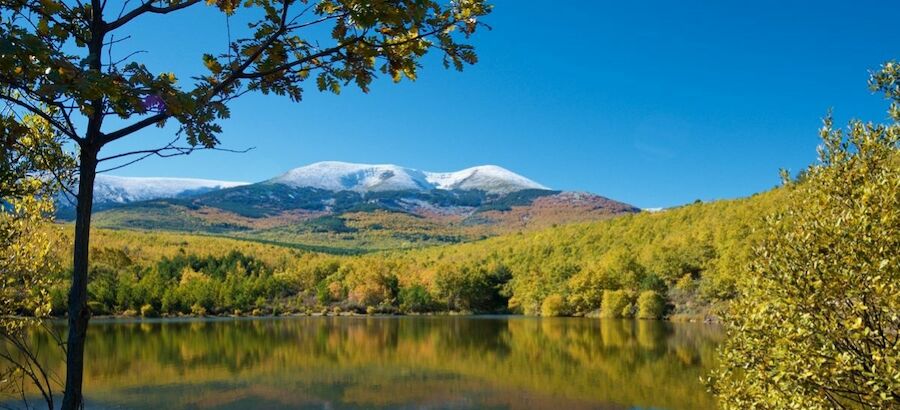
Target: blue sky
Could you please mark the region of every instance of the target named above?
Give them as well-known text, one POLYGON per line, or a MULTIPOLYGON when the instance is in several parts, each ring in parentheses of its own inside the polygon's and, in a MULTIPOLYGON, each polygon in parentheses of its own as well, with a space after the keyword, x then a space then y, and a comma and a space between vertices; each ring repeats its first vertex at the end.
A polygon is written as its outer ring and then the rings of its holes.
MULTIPOLYGON (((897 2, 797 1, 718 2, 706 1, 583 1, 563 2, 495 0, 495 12, 485 20, 494 30, 481 32, 474 40, 481 62, 461 73, 443 69, 435 59, 427 59, 418 81, 394 84, 387 78, 379 80, 368 95, 348 88, 339 96, 318 93, 312 83, 299 105, 281 97, 249 95, 235 103, 221 140, 227 148, 257 147, 247 154, 200 152, 184 158, 150 159, 113 173, 131 176, 176 176, 251 181, 263 180, 295 167, 322 160, 396 164, 432 171, 448 171, 481 164, 498 164, 556 189, 589 191, 644 207, 670 206, 693 201, 745 196, 776 186, 779 167, 797 171, 814 160, 821 117, 832 107, 839 125, 852 117, 878 121, 886 119, 884 99, 867 91, 867 73, 889 58, 900 59, 900 31, 896 31, 897 2)), ((174 72, 183 79, 200 71, 202 51, 223 51, 226 39, 224 18, 209 8, 203 7, 170 16, 145 18, 114 51, 148 50, 139 57, 155 72, 174 72)), ((128 149, 153 147, 170 139, 175 127, 149 130, 107 148, 106 154, 128 149)), ((232 21, 232 30, 239 31, 239 21, 232 21)))

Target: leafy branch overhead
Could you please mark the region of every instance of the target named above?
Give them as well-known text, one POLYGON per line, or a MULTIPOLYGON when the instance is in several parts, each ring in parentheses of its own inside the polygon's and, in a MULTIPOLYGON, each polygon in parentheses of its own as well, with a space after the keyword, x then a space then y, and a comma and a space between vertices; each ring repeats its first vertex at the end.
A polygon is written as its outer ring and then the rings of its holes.
POLYGON ((206 1, 228 15, 260 16, 249 23, 244 37, 230 40, 229 49, 219 54, 208 53, 201 56, 208 72, 192 79, 191 85, 171 73, 154 73, 140 62, 113 58, 110 48, 127 37, 126 28, 146 15, 173 13, 204 4, 199 0, 179 0, 144 2, 129 9, 127 0, 120 10, 103 10, 109 6, 105 1, 27 0, 0 0, 0 99, 20 110, 42 117, 61 134, 81 143, 99 147, 152 125, 161 126, 174 117, 191 146, 215 147, 222 128, 218 121, 229 117, 228 102, 248 92, 285 95, 295 101, 302 100, 304 82, 314 79, 317 90, 339 93, 342 87, 353 84, 366 93, 378 74, 389 75, 393 80, 416 79, 420 58, 433 49, 442 53, 444 66, 460 70, 478 60, 472 46, 464 42, 483 24, 479 20, 491 10, 482 0, 458 0, 445 4, 429 0, 286 0, 206 1), (132 122, 118 129, 108 130, 103 127, 103 118, 112 115, 132 122), (87 131, 77 129, 79 115, 88 118, 87 131), (106 21, 102 16, 118 16, 106 21))

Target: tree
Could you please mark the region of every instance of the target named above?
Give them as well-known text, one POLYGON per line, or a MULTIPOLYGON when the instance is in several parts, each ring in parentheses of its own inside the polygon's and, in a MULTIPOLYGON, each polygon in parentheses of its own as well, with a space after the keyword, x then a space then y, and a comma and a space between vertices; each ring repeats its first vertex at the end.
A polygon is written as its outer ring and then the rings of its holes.
POLYGON ((890 62, 870 80, 873 90, 884 92, 891 100, 889 125, 851 121, 847 135, 833 128, 831 118, 826 118, 821 134, 820 162, 807 170, 802 181, 789 183, 792 207, 767 219, 766 239, 758 250, 747 282, 741 284, 742 296, 734 302, 727 317, 728 337, 720 352, 721 367, 712 382, 725 408, 748 409, 900 408, 900 226, 900 65, 890 62))
POLYGON ((295 101, 301 100, 305 81, 314 78, 318 90, 339 93, 342 86, 351 83, 366 92, 378 73, 390 75, 394 81, 416 78, 419 61, 432 48, 442 52, 444 65, 459 69, 478 60, 471 45, 463 43, 482 24, 479 19, 491 11, 483 0, 460 0, 444 3, 433 0, 316 0, 207 0, 143 0, 130 9, 128 1, 111 11, 104 0, 0 0, 0 98, 18 110, 42 117, 55 131, 77 144, 79 173, 73 253, 73 273, 68 305, 67 373, 63 409, 81 407, 84 341, 90 314, 87 306, 88 256, 94 179, 99 163, 188 154, 196 149, 214 149, 219 145, 220 121, 229 117, 228 103, 248 92, 285 95, 295 101), (114 60, 111 47, 127 37, 127 27, 148 15, 165 15, 204 5, 215 5, 226 16, 242 13, 252 20, 246 34, 230 41, 226 53, 201 56, 208 72, 195 78, 194 85, 186 86, 171 73, 153 73, 132 54, 114 60), (178 137, 164 147, 98 156, 105 146, 154 125, 162 126, 171 119, 179 123, 178 137))
POLYGON ((0 389, 12 389, 24 395, 25 383, 31 383, 38 389, 49 408, 53 408, 53 377, 43 368, 29 342, 28 332, 50 313, 51 302, 49 293, 52 282, 51 273, 60 267, 52 249, 59 244, 47 223, 53 210, 54 200, 61 182, 67 181, 68 170, 72 168, 71 158, 63 152, 59 138, 50 129, 42 118, 32 115, 17 118, 12 110, 7 109, 0 112, 0 174, 0 358, 7 363, 0 372, 0 389))

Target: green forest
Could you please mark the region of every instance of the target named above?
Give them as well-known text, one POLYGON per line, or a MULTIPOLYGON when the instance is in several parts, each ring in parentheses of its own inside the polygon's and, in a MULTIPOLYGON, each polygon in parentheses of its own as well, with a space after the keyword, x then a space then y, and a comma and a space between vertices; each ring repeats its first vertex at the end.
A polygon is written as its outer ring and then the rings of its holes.
MULTIPOLYGON (((108 229, 95 237, 91 247, 90 308, 95 315, 160 316, 195 315, 248 315, 330 313, 346 312, 396 314, 443 312, 484 313, 509 313, 550 316, 589 315, 712 320, 723 302, 735 297, 737 279, 750 257, 763 215, 783 207, 789 186, 744 199, 698 203, 654 213, 648 212, 608 220, 559 226, 531 232, 510 234, 475 242, 404 251, 377 252, 351 256, 333 255, 238 240, 181 234, 108 229)), ((67 270, 58 271, 58 285, 52 290, 54 313, 64 314, 67 270)))

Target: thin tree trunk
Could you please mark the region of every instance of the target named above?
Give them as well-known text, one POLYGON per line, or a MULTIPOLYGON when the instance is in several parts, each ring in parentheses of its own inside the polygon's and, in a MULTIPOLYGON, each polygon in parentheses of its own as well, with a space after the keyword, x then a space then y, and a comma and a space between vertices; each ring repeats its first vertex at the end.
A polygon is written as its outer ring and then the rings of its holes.
POLYGON ((62 405, 62 410, 77 410, 83 408, 83 399, 82 390, 85 340, 90 314, 87 303, 88 263, 90 236, 90 231, 94 184, 97 164, 97 150, 88 144, 83 144, 80 154, 79 175, 79 188, 77 196, 77 209, 74 240, 73 274, 68 304, 68 326, 66 384, 62 405))

